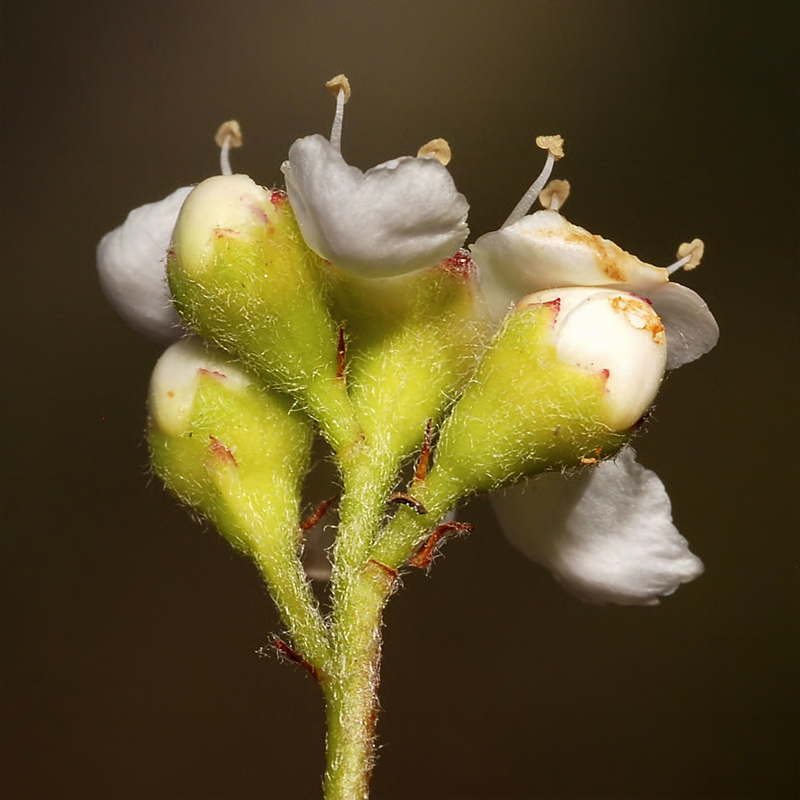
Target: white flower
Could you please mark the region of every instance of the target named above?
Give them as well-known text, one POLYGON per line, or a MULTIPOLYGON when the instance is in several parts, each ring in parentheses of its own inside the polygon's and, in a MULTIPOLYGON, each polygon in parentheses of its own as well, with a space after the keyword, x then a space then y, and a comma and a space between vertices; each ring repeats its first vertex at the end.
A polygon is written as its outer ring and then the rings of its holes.
POLYGON ((330 141, 319 135, 306 136, 294 142, 282 167, 288 195, 304 239, 311 249, 341 269, 363 276, 388 277, 429 267, 452 255, 462 246, 468 234, 467 222, 468 202, 457 190, 449 173, 436 154, 393 159, 364 172, 346 163, 340 152, 342 112, 349 90, 340 77, 329 83, 337 90, 337 112, 330 141))
POLYGON ((180 209, 193 187, 181 187, 161 201, 148 204, 131 211, 123 225, 106 234, 98 244, 96 257, 100 283, 110 303, 131 327, 157 340, 173 341, 184 333, 179 316, 173 308, 166 278, 166 259, 171 237, 180 209))
MULTIPOLYGON (((702 563, 692 554, 672 523, 669 499, 658 476, 636 463, 634 450, 629 445, 613 460, 585 467, 576 474, 547 473, 492 498, 496 512, 508 539, 528 556, 551 570, 561 582, 584 599, 597 603, 653 604, 702 572, 702 563)), ((677 263, 663 269, 643 262, 614 243, 570 223, 557 211, 570 191, 567 182, 555 182, 542 191, 555 159, 563 155, 561 137, 549 137, 550 141, 536 143, 550 151, 545 169, 501 229, 478 239, 471 249, 491 311, 499 318, 522 297, 536 292, 523 303, 573 296, 576 287, 597 287, 595 292, 624 291, 650 302, 663 325, 666 341, 666 363, 662 353, 653 352, 654 369, 672 369, 697 358, 712 349, 718 340, 718 326, 703 300, 692 290, 670 281, 670 274, 681 267, 691 269, 698 265, 704 247, 699 239, 680 246, 677 263), (526 216, 527 209, 540 193, 546 209, 526 216)), ((618 404, 626 392, 633 398, 654 395, 650 378, 639 384, 633 374, 620 386, 618 404)), ((600 328, 581 325, 582 334, 567 339, 580 352, 604 347, 593 339, 600 328)))
POLYGON ((673 593, 681 584, 692 580, 704 572, 702 562, 689 551, 687 543, 672 523, 670 500, 657 474, 637 464, 633 447, 625 447, 616 458, 582 470, 575 475, 545 474, 492 497, 498 518, 508 539, 529 558, 550 570, 565 587, 586 601, 602 604, 655 605, 660 597, 673 593))

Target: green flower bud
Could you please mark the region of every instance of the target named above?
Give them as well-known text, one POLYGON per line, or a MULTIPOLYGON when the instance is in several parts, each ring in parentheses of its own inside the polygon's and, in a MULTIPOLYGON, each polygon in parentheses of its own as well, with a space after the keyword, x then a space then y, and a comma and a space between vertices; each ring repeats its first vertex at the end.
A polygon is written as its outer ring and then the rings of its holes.
POLYGON ((336 271, 333 294, 336 311, 346 322, 347 339, 348 387, 359 420, 369 440, 378 451, 402 457, 416 449, 424 435, 427 420, 438 422, 445 410, 459 394, 475 367, 489 334, 488 323, 478 294, 473 263, 464 250, 431 269, 391 278, 363 278, 336 271))
POLYGON ((445 423, 436 452, 436 462, 423 496, 437 508, 469 493, 487 491, 543 471, 571 467, 610 456, 623 445, 630 430, 653 401, 664 372, 666 351, 662 324, 647 302, 630 294, 604 289, 572 288, 539 293, 523 300, 512 312, 482 360, 475 377, 445 423))
POLYGON ((291 393, 307 406, 337 447, 353 440, 358 434, 342 425, 349 415, 345 389, 338 375, 337 344, 339 335, 327 309, 321 259, 308 249, 299 233, 291 208, 282 193, 267 191, 242 174, 211 177, 197 186, 184 203, 174 232, 167 272, 175 306, 188 326, 209 341, 239 357, 246 366, 265 381, 291 393))
MULTIPOLYGON (((291 399, 260 385, 222 353, 210 350, 197 338, 178 341, 164 353, 155 368, 151 382, 148 403, 150 415, 148 435, 153 468, 173 495, 211 520, 221 533, 237 548, 255 557, 286 545, 285 537, 297 537, 300 490, 308 465, 312 435, 310 422, 302 413, 291 410, 291 399)), ((290 546, 296 551, 299 542, 293 541, 290 546)))

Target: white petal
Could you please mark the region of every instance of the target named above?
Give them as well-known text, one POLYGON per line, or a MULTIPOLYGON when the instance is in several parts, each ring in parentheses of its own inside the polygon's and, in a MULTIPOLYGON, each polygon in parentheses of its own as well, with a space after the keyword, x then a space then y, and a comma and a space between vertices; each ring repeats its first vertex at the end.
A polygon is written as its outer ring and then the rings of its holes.
POLYGON ((687 543, 672 523, 670 502, 662 483, 656 474, 636 463, 634 449, 627 447, 613 460, 582 469, 577 475, 545 474, 493 497, 494 507, 504 531, 512 544, 534 561, 548 568, 572 592, 587 601, 600 604, 655 605, 659 597, 671 594, 680 584, 698 577, 704 571, 701 561, 689 551, 687 543))
POLYGON ((171 237, 180 209, 193 187, 181 187, 161 201, 145 205, 130 212, 124 224, 104 236, 98 245, 96 257, 100 283, 108 299, 117 311, 132 327, 157 340, 173 341, 182 335, 181 321, 171 304, 171 299, 166 279, 166 259, 171 237))
POLYGON ((499 310, 508 297, 519 298, 532 292, 567 286, 623 286, 629 291, 642 294, 668 280, 667 270, 643 262, 614 243, 571 223, 556 211, 541 210, 507 227, 480 237, 471 247, 473 257, 481 272, 490 305, 499 310))
POLYGON ((364 172, 347 164, 336 148, 322 136, 314 135, 297 140, 290 149, 288 162, 283 163, 288 195, 304 238, 311 249, 340 268, 360 275, 382 277, 401 274, 431 266, 454 254, 466 239, 468 202, 456 189, 449 172, 434 158, 399 158, 364 172))
POLYGON ((694 291, 683 285, 675 283, 667 283, 648 294, 654 308, 665 325, 667 337, 667 369, 673 369, 698 358, 712 349, 717 343, 719 336, 719 328, 705 301, 694 291))

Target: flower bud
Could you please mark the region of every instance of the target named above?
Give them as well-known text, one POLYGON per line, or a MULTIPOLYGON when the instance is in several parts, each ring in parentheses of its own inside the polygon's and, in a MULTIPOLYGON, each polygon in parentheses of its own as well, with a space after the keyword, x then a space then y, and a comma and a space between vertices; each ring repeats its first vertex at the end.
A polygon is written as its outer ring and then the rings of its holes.
POLYGON ((536 294, 524 299, 511 314, 483 358, 474 377, 443 427, 425 497, 435 507, 450 507, 453 500, 470 493, 490 490, 536 473, 573 466, 610 456, 625 443, 628 431, 652 403, 664 370, 666 348, 662 327, 649 305, 635 296, 609 290, 574 288, 536 294))
POLYGON ((621 431, 631 427, 653 403, 665 371, 667 346, 664 326, 648 301, 628 293, 605 289, 579 287, 538 292, 523 299, 518 308, 550 302, 559 304, 553 327, 557 356, 563 362, 573 364, 587 371, 605 375, 603 414, 605 424, 612 430, 621 431))
POLYGON ((291 537, 290 547, 295 548, 301 483, 307 469, 312 436, 310 421, 292 408, 290 398, 262 386, 223 353, 206 347, 198 338, 188 338, 173 345, 162 355, 153 372, 148 401, 150 416, 148 435, 153 469, 177 498, 206 516, 235 547, 254 556, 268 553, 291 537))
POLYGON ((327 310, 322 262, 304 243, 285 195, 261 188, 245 175, 211 177, 197 186, 184 204, 174 233, 168 275, 175 305, 187 325, 209 341, 239 357, 248 368, 269 383, 294 394, 321 423, 335 447, 353 434, 336 430, 337 421, 347 416, 345 388, 338 376, 338 331, 327 310))

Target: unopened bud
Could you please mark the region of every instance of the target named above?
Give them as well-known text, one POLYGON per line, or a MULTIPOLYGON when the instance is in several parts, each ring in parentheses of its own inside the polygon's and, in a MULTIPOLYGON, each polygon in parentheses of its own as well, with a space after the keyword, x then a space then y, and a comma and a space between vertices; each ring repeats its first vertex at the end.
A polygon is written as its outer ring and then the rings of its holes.
POLYGON ((197 186, 184 205, 174 232, 168 275, 175 305, 188 326, 207 340, 239 357, 247 368, 265 381, 292 393, 318 420, 335 448, 356 438, 348 419, 346 388, 338 376, 337 353, 338 326, 333 323, 327 307, 324 265, 301 238, 291 207, 282 193, 267 191, 242 174, 210 178, 197 186))
POLYGON ((595 288, 572 288, 538 293, 523 300, 509 315, 494 342, 485 353, 475 375, 444 424, 425 491, 426 504, 445 509, 467 494, 494 489, 540 472, 592 464, 615 453, 627 439, 630 429, 651 405, 664 372, 666 349, 663 327, 647 302, 631 294, 595 288))
POLYGON ((148 435, 153 468, 173 495, 208 518, 235 547, 256 557, 264 557, 279 547, 297 548, 296 533, 301 483, 307 469, 312 435, 310 420, 292 408, 292 400, 265 387, 224 354, 194 337, 177 342, 163 354, 154 371, 149 392, 150 421, 148 435))
POLYGON ((553 326, 557 355, 562 362, 574 364, 590 373, 605 375, 603 422, 613 431, 624 431, 640 419, 653 402, 664 374, 666 362, 666 339, 664 326, 649 302, 632 294, 606 289, 574 287, 564 289, 539 292, 522 299, 518 308, 549 302, 558 303, 558 311, 553 326))
POLYGON ((202 378, 207 375, 225 383, 231 390, 242 389, 252 383, 251 379, 237 366, 219 352, 209 350, 199 338, 191 337, 179 341, 165 351, 157 363, 151 378, 148 405, 153 422, 161 431, 170 436, 180 436, 186 429, 191 419, 196 392, 202 378))

